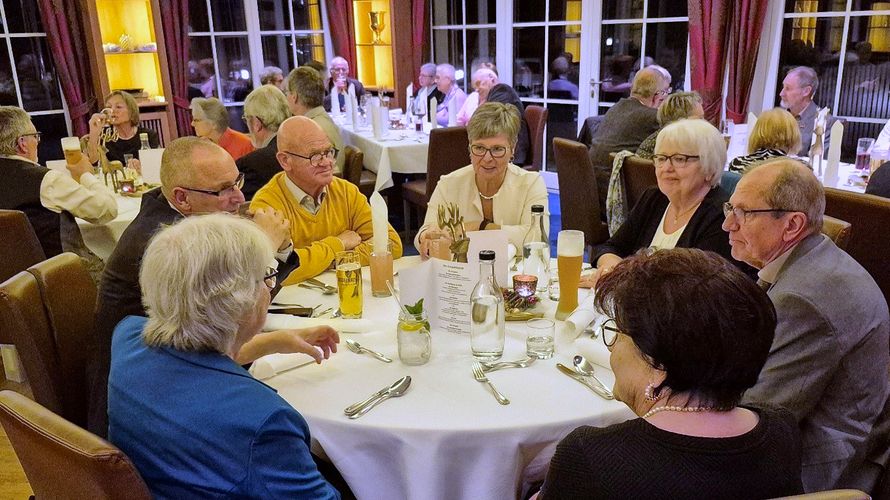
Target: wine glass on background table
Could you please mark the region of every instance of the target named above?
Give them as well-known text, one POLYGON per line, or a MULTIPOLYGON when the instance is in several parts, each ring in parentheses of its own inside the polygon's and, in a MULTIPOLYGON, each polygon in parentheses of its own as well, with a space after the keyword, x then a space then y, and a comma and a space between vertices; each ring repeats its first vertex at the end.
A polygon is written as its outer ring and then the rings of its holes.
POLYGON ((411 106, 411 111, 414 116, 415 130, 418 137, 422 136, 423 130, 423 119, 427 112, 427 104, 426 99, 421 98, 419 99, 415 99, 411 106))

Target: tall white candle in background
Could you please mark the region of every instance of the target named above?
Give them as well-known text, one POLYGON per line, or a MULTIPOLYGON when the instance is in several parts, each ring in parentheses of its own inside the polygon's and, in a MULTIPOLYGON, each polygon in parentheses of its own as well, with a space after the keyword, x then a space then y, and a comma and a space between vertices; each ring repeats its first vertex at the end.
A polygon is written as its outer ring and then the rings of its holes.
POLYGON ((838 175, 838 169, 841 151, 841 145, 843 137, 843 123, 838 119, 831 128, 831 136, 828 154, 827 164, 823 178, 823 184, 832 187, 837 186, 839 180, 838 175))
POLYGON ((346 122, 353 124, 353 102, 351 97, 348 93, 345 97, 345 112, 346 122))
POLYGON ((428 115, 431 129, 435 129, 437 126, 437 111, 438 103, 437 98, 433 97, 430 102, 428 109, 428 115))
POLYGON ((406 107, 410 113, 410 110, 411 103, 413 96, 413 83, 409 83, 409 84, 406 89, 406 107))

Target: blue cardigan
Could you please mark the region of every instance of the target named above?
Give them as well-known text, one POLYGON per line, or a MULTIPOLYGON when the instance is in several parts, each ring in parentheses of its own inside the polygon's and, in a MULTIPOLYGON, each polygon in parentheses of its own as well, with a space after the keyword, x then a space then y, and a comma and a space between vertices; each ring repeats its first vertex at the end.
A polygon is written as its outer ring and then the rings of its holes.
POLYGON ((258 498, 337 499, 339 494, 319 473, 311 455, 309 430, 303 417, 271 388, 255 379, 229 357, 213 352, 185 352, 170 348, 149 348, 141 338, 147 318, 129 316, 118 325, 113 335, 108 404, 110 441, 123 450, 133 462, 156 498, 225 497, 258 498))

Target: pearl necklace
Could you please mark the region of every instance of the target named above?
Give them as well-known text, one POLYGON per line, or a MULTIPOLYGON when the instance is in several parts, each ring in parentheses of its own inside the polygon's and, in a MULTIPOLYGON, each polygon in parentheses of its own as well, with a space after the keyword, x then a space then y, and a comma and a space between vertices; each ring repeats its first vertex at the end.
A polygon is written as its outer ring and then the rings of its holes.
POLYGON ((484 200, 490 201, 497 197, 499 195, 499 191, 494 194, 495 195, 487 196, 481 193, 481 190, 479 193, 480 198, 481 198, 484 200))
POLYGON ((688 412, 692 413, 703 412, 715 411, 717 409, 713 407, 694 407, 672 406, 661 406, 652 409, 642 416, 643 420, 660 412, 666 411, 683 412, 688 412))

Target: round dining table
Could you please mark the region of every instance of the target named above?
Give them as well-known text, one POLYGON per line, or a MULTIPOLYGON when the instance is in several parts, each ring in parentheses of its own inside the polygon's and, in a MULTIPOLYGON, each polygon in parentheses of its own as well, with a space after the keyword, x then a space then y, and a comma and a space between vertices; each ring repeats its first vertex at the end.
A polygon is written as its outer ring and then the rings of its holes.
MULTIPOLYGON (((432 359, 422 366, 408 366, 399 361, 396 339, 398 306, 392 297, 378 298, 370 296, 369 269, 363 267, 364 333, 342 333, 338 352, 320 364, 309 364, 263 380, 307 419, 315 453, 332 461, 359 499, 513 499, 525 494, 530 485, 543 479, 557 443, 575 428, 584 425, 605 426, 627 420, 635 415, 621 402, 605 400, 555 368, 557 361, 570 366, 574 351, 572 341, 557 334, 555 357, 536 361, 526 368, 506 369, 489 373, 488 378, 511 402, 501 406, 486 386, 473 378, 469 335, 432 330, 432 359), (348 419, 343 409, 407 375, 412 376, 411 386, 402 397, 388 399, 357 420, 348 419), (347 349, 344 342, 348 337, 393 359, 391 364, 347 349)), ((283 288, 275 300, 322 308, 337 307, 337 297, 294 285, 283 288)), ((525 358, 525 322, 508 322, 503 361, 525 358)), ((556 304, 545 298, 535 309, 552 319, 556 304)), ((610 388, 614 382, 613 374, 604 368, 596 370, 600 379, 610 388)), ((396 260, 395 270, 418 264, 418 256, 396 260)), ((336 287, 335 274, 327 272, 317 278, 336 287)), ((280 328, 282 315, 270 315, 280 328)))

